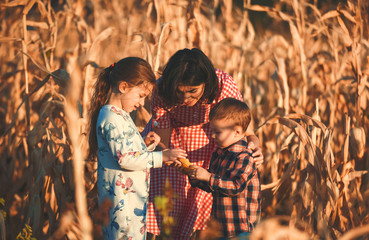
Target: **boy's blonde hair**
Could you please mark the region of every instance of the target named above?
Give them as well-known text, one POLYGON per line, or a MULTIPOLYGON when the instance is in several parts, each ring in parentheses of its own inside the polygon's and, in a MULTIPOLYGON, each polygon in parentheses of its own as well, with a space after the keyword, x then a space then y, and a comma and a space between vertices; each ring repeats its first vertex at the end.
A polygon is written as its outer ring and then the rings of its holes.
POLYGON ((209 119, 210 121, 215 120, 232 120, 235 124, 235 126, 241 126, 244 132, 246 132, 251 120, 251 113, 249 108, 246 103, 243 102, 234 98, 225 98, 216 104, 210 111, 209 115, 209 119))

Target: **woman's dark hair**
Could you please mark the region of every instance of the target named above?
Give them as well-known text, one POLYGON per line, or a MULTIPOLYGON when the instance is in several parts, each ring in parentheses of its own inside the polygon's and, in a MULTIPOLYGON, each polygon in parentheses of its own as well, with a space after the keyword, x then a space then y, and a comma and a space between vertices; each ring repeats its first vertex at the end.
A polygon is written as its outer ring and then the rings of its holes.
POLYGON ((165 67, 160 81, 158 85, 158 93, 165 103, 171 106, 182 102, 181 95, 178 90, 178 86, 198 86, 205 82, 204 92, 201 98, 202 99, 207 101, 207 103, 211 103, 217 95, 219 90, 219 85, 217 76, 214 67, 209 59, 201 50, 194 48, 190 49, 185 49, 177 51, 169 60, 165 67))
POLYGON ((138 86, 142 84, 149 84, 156 85, 156 78, 150 65, 143 59, 136 57, 127 57, 119 61, 104 69, 100 74, 94 86, 94 91, 91 99, 89 111, 89 152, 88 159, 93 160, 97 154, 97 143, 96 128, 97 120, 101 107, 107 104, 112 92, 117 89, 122 81, 127 82, 130 87, 138 86))

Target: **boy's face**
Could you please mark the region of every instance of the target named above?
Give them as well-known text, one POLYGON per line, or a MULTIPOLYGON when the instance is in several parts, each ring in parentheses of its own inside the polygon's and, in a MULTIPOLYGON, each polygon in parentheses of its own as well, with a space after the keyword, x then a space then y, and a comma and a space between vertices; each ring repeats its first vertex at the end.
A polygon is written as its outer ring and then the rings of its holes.
POLYGON ((212 131, 212 135, 211 135, 218 147, 223 148, 225 148, 238 141, 245 136, 241 126, 236 126, 234 122, 235 121, 233 121, 229 119, 218 119, 214 120, 214 118, 210 123, 210 127, 212 131))

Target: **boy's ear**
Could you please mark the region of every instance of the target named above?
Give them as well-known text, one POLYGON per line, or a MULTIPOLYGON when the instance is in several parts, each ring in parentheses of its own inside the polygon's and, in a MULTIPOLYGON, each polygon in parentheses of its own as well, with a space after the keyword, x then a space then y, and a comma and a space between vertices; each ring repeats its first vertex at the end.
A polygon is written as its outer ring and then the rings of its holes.
POLYGON ((243 128, 240 126, 235 126, 235 134, 238 136, 244 133, 243 128))
POLYGON ((127 91, 128 87, 129 87, 127 82, 123 81, 121 83, 120 81, 118 88, 120 93, 125 93, 127 91))

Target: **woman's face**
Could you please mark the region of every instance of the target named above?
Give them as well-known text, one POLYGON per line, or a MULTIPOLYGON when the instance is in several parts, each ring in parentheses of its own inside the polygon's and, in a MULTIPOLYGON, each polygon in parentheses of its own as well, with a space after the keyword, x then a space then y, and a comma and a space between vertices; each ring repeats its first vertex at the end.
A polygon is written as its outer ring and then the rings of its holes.
POLYGON ((181 97, 182 102, 182 105, 188 106, 190 107, 195 105, 201 98, 204 92, 205 84, 206 83, 203 83, 197 86, 178 86, 177 92, 178 91, 181 97))

